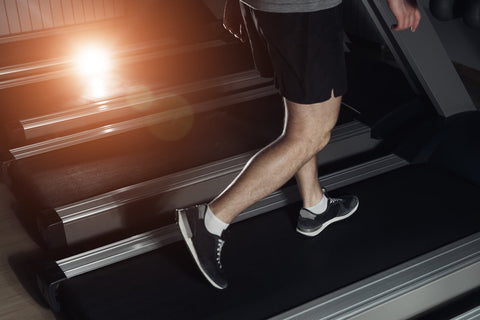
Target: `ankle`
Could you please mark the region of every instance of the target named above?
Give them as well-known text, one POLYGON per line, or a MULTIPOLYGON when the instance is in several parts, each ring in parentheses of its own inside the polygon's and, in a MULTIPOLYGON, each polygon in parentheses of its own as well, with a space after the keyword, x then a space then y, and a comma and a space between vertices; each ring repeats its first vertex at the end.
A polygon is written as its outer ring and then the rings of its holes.
POLYGON ((314 205, 309 207, 306 207, 304 208, 315 214, 320 214, 326 211, 326 210, 328 206, 328 198, 324 195, 323 195, 320 201, 319 201, 315 204, 314 205))
POLYGON ((324 195, 321 189, 322 188, 319 188, 317 189, 309 194, 310 195, 304 195, 303 198, 303 206, 304 208, 308 208, 313 206, 319 203, 324 197, 324 195))
POLYGON ((212 211, 208 205, 207 208, 205 215, 204 223, 207 230, 209 232, 220 237, 223 231, 228 228, 229 224, 223 221, 216 216, 212 211))

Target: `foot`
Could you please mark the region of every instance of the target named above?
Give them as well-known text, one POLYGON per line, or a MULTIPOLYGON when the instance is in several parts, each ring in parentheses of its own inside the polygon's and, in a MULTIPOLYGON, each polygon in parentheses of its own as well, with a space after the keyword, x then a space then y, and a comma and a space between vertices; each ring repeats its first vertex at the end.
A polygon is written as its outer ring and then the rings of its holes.
POLYGON ((224 289, 227 287, 227 282, 223 272, 221 261, 221 253, 224 242, 221 238, 208 232, 205 226, 204 221, 205 214, 207 207, 206 205, 198 205, 200 206, 177 210, 176 215, 177 220, 180 230, 189 250, 201 272, 205 277, 215 288, 224 289))
POLYGON ((312 237, 317 235, 325 229, 329 225, 333 223, 347 218, 353 214, 357 210, 359 203, 359 199, 355 196, 345 196, 338 198, 328 198, 328 202, 327 209, 322 214, 315 214, 304 208, 301 209, 298 219, 296 231, 304 235, 312 237))

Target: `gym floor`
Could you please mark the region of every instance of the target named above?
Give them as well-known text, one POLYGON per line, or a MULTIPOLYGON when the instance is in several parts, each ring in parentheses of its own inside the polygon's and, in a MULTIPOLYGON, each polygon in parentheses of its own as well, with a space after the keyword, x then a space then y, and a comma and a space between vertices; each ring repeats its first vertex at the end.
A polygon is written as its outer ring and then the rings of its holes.
MULTIPOLYGON (((50 310, 41 304, 38 294, 35 291, 35 284, 28 260, 39 255, 41 251, 37 244, 30 238, 15 215, 14 211, 15 201, 5 185, 0 182, 0 250, 1 254, 0 267, 0 302, 0 319, 4 320, 11 319, 56 319, 50 310)), ((476 106, 480 109, 480 72, 468 68, 460 65, 456 65, 458 71, 467 89, 475 102, 476 106)))
MULTIPOLYGON (((0 184, 0 250, 1 254, 0 267, 0 289, 0 319, 4 320, 11 319, 56 319, 50 310, 40 305, 28 292, 26 288, 22 285, 24 274, 20 274, 25 268, 25 263, 21 263, 24 258, 37 255, 40 251, 39 247, 33 241, 26 232, 15 215, 13 210, 15 203, 14 199, 4 184, 0 184)), ((26 284, 26 287, 32 288, 32 282, 30 285, 26 284)), ((27 273, 27 277, 33 275, 27 273)))

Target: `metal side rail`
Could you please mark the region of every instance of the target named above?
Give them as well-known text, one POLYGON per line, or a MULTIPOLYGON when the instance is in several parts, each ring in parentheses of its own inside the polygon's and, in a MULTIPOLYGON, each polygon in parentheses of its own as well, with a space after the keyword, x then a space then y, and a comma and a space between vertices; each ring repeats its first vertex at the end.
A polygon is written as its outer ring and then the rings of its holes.
POLYGON ((299 320, 314 319, 353 319, 357 320, 406 319, 411 317, 463 293, 480 286, 480 232, 434 251, 339 290, 274 317, 270 320, 280 320, 295 319, 299 320))
MULTIPOLYGON (((161 177, 116 190, 74 203, 42 212, 38 217, 40 230, 46 243, 52 246, 59 246, 72 245, 106 233, 125 228, 124 224, 129 214, 126 208, 138 201, 148 201, 148 207, 155 208, 148 216, 153 217, 161 213, 172 212, 177 208, 203 202, 211 199, 221 192, 240 172, 249 159, 256 152, 252 151, 229 158, 161 177)), ((318 166, 372 150, 381 142, 370 137, 370 128, 356 120, 335 127, 329 145, 323 150, 317 160, 318 166)), ((405 162, 391 155, 354 168, 353 179, 357 179, 360 172, 367 177, 372 173, 379 174, 373 169, 379 170, 392 169, 405 162), (361 171, 366 165, 367 171, 361 171)), ((347 170, 337 173, 348 177, 351 173, 347 170)), ((330 174, 322 178, 323 183, 331 180, 330 174)), ((339 187, 334 178, 328 185, 339 187)), ((283 202, 284 198, 276 200, 277 204, 283 202)))
MULTIPOLYGON (((56 298, 56 292, 62 281, 117 263, 154 250, 177 241, 181 240, 181 234, 176 224, 172 224, 154 230, 130 237, 126 239, 85 252, 43 265, 37 275, 37 281, 44 296, 54 311, 59 311, 60 306, 56 298)), ((331 190, 356 182, 399 168, 408 164, 406 161, 393 155, 389 155, 350 168, 319 177, 321 184, 331 190)), ((265 198, 241 214, 234 223, 256 216, 297 201, 300 197, 295 185, 282 189, 265 198)))
MULTIPOLYGON (((0 69, 0 90, 18 86, 22 86, 64 77, 74 72, 76 68, 72 59, 49 60, 37 63, 32 63, 13 66, 0 69)), ((138 50, 131 49, 120 50, 114 54, 113 62, 117 65, 123 65, 152 59, 181 54, 187 52, 193 52, 213 48, 221 47, 230 44, 221 40, 212 40, 196 44, 186 45, 178 47, 171 47, 173 43, 169 41, 156 43, 150 47, 145 44, 140 46, 138 50), (146 50, 147 47, 152 50, 146 50)))
POLYGON ((51 114, 22 120, 19 121, 19 126, 25 140, 36 138, 51 134, 59 134, 65 131, 81 127, 93 122, 112 120, 116 118, 130 115, 134 116, 139 114, 133 106, 141 104, 166 101, 177 96, 183 96, 196 92, 206 90, 214 90, 215 96, 220 96, 233 91, 246 89, 250 87, 266 85, 271 83, 271 79, 261 78, 255 70, 234 74, 177 86, 160 88, 152 92, 135 94, 127 100, 123 97, 119 97, 93 103, 51 114))
MULTIPOLYGON (((19 78, 28 75, 43 73, 50 71, 64 69, 71 69, 72 58, 65 56, 63 57, 41 60, 32 62, 13 65, 0 68, 0 81, 7 79, 19 78)), ((162 50, 163 49, 174 45, 177 43, 172 39, 145 42, 127 46, 120 48, 111 54, 115 57, 119 57, 139 54, 143 52, 162 50)))
POLYGON ((452 320, 476 320, 480 319, 480 306, 478 306, 462 314, 451 319, 452 320))
POLYGON ((97 128, 36 143, 8 150, 15 160, 17 160, 72 146, 83 143, 100 139, 138 129, 144 128, 147 124, 152 125, 163 123, 172 119, 180 118, 194 114, 204 113, 216 109, 273 95, 278 94, 276 89, 271 85, 269 86, 257 88, 229 95, 223 97, 189 105, 158 113, 144 116, 109 125, 102 126, 97 128))

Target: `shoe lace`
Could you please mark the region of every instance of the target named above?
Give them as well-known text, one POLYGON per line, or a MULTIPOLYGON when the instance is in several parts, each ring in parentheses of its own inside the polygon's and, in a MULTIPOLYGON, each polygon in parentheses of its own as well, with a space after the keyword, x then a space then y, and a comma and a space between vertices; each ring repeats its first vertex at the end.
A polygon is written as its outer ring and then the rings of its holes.
POLYGON ((331 204, 332 203, 333 204, 334 203, 342 201, 342 199, 338 198, 329 198, 331 204))
POLYGON ((222 269, 221 258, 221 252, 224 245, 225 241, 221 239, 218 239, 217 243, 216 254, 216 261, 220 269, 222 269))

